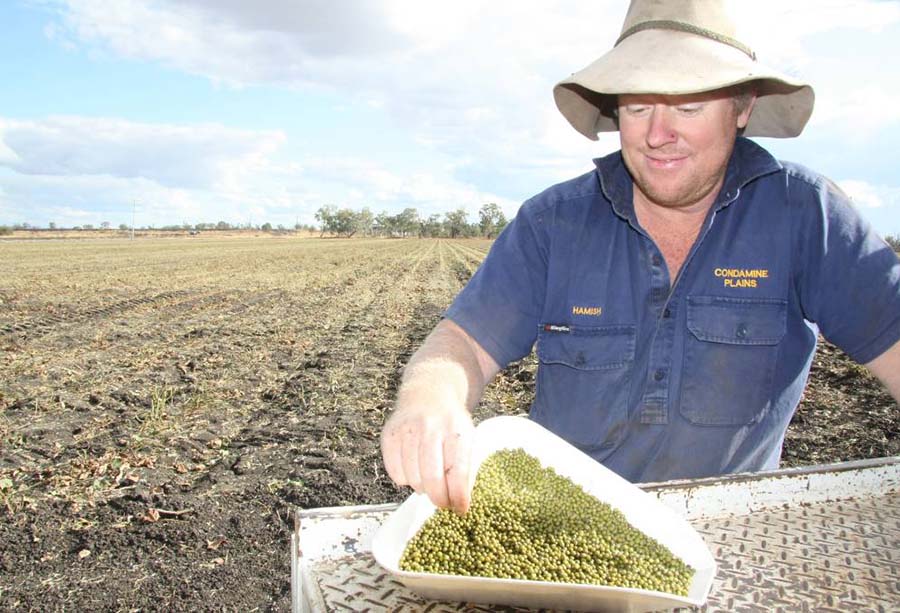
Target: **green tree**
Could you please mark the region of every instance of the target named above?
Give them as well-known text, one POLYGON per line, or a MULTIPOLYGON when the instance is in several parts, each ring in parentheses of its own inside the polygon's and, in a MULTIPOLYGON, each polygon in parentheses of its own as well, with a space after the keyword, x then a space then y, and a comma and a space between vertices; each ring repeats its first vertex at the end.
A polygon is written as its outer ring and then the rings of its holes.
POLYGON ((440 236, 442 232, 441 215, 438 213, 434 213, 426 219, 420 221, 419 230, 419 237, 436 237, 440 236))
POLYGON ((468 215, 465 209, 461 207, 456 210, 444 214, 444 227, 446 234, 452 238, 456 238, 461 236, 465 236, 468 232, 468 215))
POLYGON ((332 231, 339 236, 352 237, 356 232, 355 221, 356 223, 356 213, 351 209, 347 208, 343 208, 338 210, 333 222, 333 227, 332 231))
POLYGON ((323 237, 326 232, 340 236, 351 237, 357 232, 356 223, 357 213, 348 208, 343 208, 339 209, 333 205, 325 205, 316 212, 316 218, 321 224, 321 230, 323 237))
POLYGON ((406 208, 396 216, 396 225, 402 237, 405 237, 414 235, 418 233, 419 225, 419 218, 417 210, 414 208, 406 208))
POLYGON ((320 228, 321 232, 320 236, 324 236, 325 232, 333 232, 333 229, 336 223, 337 207, 329 204, 319 208, 315 214, 315 218, 320 224, 320 228))
POLYGON ((479 226, 482 236, 489 238, 494 238, 508 223, 506 218, 499 206, 495 203, 488 203, 483 205, 479 211, 479 226))
POLYGON ((355 231, 365 236, 369 236, 373 234, 373 228, 375 224, 375 217, 371 210, 367 207, 363 207, 360 211, 355 214, 354 223, 354 227, 355 231))
POLYGON ((394 233, 394 218, 384 210, 376 215, 375 220, 375 229, 376 233, 382 236, 391 237, 394 233))

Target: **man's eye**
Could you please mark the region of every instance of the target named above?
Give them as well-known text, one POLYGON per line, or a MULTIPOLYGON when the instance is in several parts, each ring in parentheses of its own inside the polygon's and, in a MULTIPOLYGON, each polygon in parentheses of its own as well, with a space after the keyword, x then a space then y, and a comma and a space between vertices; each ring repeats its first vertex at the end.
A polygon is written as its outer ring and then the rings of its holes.
POLYGON ((630 115, 642 115, 648 113, 651 106, 647 105, 625 105, 625 111, 630 115))
POLYGON ((689 116, 698 114, 702 110, 703 106, 698 104, 692 104, 690 105, 681 105, 676 107, 679 113, 689 116))

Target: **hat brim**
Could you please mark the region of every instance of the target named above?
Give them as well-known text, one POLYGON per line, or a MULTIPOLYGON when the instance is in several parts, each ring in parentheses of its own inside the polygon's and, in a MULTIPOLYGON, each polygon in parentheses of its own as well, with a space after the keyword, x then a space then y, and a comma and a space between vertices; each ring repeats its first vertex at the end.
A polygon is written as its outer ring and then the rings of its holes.
POLYGON ((758 63, 740 50, 713 40, 683 32, 667 30, 646 30, 630 36, 599 59, 554 87, 554 98, 558 108, 575 129, 592 140, 597 140, 597 133, 619 130, 613 115, 618 94, 645 94, 678 95, 706 92, 753 81, 758 98, 744 132, 745 136, 794 137, 801 133, 813 111, 814 93, 811 86, 758 63))

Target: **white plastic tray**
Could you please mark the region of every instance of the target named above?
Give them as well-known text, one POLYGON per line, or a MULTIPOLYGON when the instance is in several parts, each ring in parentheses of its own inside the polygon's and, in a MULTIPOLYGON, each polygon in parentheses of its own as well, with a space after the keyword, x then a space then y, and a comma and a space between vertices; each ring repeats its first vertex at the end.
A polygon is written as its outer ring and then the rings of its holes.
POLYGON ((495 450, 522 448, 561 475, 568 477, 598 499, 620 510, 633 526, 660 542, 696 570, 687 597, 646 590, 579 584, 456 576, 402 571, 398 563, 407 544, 436 508, 425 495, 413 494, 383 523, 373 539, 372 551, 377 562, 413 591, 430 600, 471 602, 541 608, 593 611, 651 611, 673 607, 700 606, 706 601, 716 572, 716 563, 705 542, 690 524, 656 499, 601 465, 579 450, 527 418, 503 416, 486 420, 477 427, 472 461, 475 468, 495 450))

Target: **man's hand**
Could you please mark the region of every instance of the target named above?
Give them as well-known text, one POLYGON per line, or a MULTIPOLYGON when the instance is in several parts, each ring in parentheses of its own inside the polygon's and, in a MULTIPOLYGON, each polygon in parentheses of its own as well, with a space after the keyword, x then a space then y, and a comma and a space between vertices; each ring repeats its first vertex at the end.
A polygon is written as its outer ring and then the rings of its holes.
POLYGON ((452 402, 441 403, 432 398, 429 404, 409 403, 397 409, 385 425, 381 437, 382 452, 386 469, 390 477, 399 485, 408 485, 418 492, 426 494, 437 507, 452 507, 458 514, 467 512, 470 501, 469 469, 474 429, 470 415, 463 406, 453 406, 452 402))
POLYGON ((394 412, 382 430, 381 444, 384 463, 389 476, 399 485, 408 485, 418 492, 425 492, 435 505, 464 513, 468 510, 470 499, 470 461, 474 432, 470 412, 480 399, 485 387, 501 368, 486 351, 459 326, 447 318, 438 324, 406 366, 394 412))

